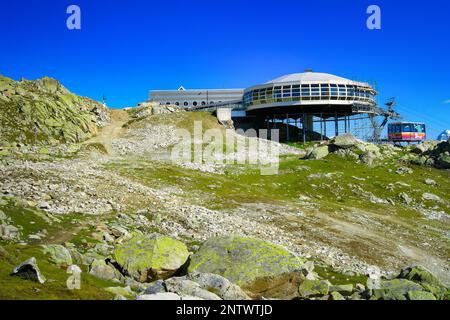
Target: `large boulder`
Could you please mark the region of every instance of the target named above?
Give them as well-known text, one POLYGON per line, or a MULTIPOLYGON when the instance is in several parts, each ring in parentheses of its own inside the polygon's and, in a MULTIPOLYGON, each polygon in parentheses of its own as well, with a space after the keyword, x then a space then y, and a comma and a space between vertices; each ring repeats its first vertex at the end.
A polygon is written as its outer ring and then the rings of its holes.
POLYGON ((359 140, 355 138, 352 134, 348 133, 345 134, 339 135, 334 138, 330 141, 330 145, 332 145, 339 148, 346 149, 350 148, 361 142, 359 140))
POLYGON ((406 300, 408 294, 412 291, 423 291, 423 287, 421 285, 406 279, 395 279, 393 280, 389 280, 381 281, 379 288, 373 289, 373 295, 376 299, 387 300, 406 300))
POLYGON ((106 280, 112 280, 117 278, 119 272, 112 266, 106 263, 106 261, 101 259, 97 259, 92 262, 92 263, 89 268, 89 274, 90 274, 98 278, 106 280))
POLYGON ((399 278, 405 279, 416 282, 422 286, 424 290, 429 292, 439 299, 445 299, 450 297, 450 292, 448 288, 434 275, 423 266, 416 266, 403 269, 398 277, 399 278))
POLYGON ((41 273, 36 260, 34 257, 32 257, 19 265, 13 269, 12 274, 12 275, 17 276, 18 276, 25 279, 30 280, 41 283, 41 284, 45 283, 46 279, 45 278, 41 273))
POLYGON ((318 160, 326 157, 329 153, 329 146, 327 145, 322 145, 324 146, 319 146, 312 149, 307 153, 306 158, 307 159, 314 160, 318 160))
POLYGON ((123 269, 127 273, 136 280, 140 282, 147 282, 159 279, 165 279, 171 276, 187 262, 189 255, 186 245, 181 242, 169 237, 156 235, 152 236, 148 235, 138 235, 117 246, 114 252, 114 259, 123 269))
POLYGON ((66 266, 72 265, 73 262, 72 259, 70 251, 68 249, 61 245, 42 245, 44 254, 50 255, 49 256, 51 261, 57 265, 66 266))
POLYGON ((301 272, 304 261, 280 246, 265 242, 260 240, 235 236, 229 236, 227 237, 218 237, 210 239, 203 244, 200 248, 191 258, 189 269, 190 273, 194 272, 218 274, 226 278, 243 289, 253 298, 258 298, 262 296, 274 298, 292 298, 298 296, 298 286, 304 278, 303 273, 301 272))

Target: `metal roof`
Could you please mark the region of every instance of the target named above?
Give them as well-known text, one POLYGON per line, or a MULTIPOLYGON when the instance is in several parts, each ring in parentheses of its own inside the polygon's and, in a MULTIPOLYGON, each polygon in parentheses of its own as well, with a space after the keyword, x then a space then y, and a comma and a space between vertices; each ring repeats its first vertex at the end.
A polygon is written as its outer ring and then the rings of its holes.
POLYGON ((309 72, 306 72, 302 73, 295 73, 282 76, 267 82, 267 84, 273 83, 286 82, 295 82, 316 81, 328 81, 332 80, 341 81, 351 81, 351 80, 340 77, 331 74, 325 73, 309 72))

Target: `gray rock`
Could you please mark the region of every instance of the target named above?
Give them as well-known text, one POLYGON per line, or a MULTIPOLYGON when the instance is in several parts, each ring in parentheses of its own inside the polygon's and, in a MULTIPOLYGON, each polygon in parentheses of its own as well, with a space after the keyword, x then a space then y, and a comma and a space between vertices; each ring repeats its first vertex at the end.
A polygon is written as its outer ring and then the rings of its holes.
POLYGON ((199 284, 193 281, 186 279, 186 277, 176 277, 165 280, 165 285, 168 292, 176 293, 181 296, 191 296, 206 300, 221 300, 220 297, 213 293, 208 291, 201 288, 199 284))
POLYGON ((250 297, 238 286, 232 283, 227 279, 219 275, 207 273, 199 273, 195 272, 188 275, 187 278, 197 283, 202 289, 206 290, 215 294, 224 300, 250 300, 250 297))
POLYGON ((19 238, 19 229, 16 227, 12 225, 9 225, 4 224, 0 225, 0 238, 9 239, 14 239, 19 238))
POLYGON ((439 202, 441 201, 441 198, 439 196, 429 193, 424 193, 422 196, 423 199, 428 201, 432 201, 439 202))
POLYGON ((408 205, 409 205, 414 202, 414 198, 413 200, 407 193, 403 192, 399 194, 399 197, 402 201, 404 203, 408 205))
POLYGON ((425 184, 434 186, 434 185, 438 184, 432 179, 425 179, 425 184))
POLYGON ((167 290, 165 284, 163 280, 158 280, 152 283, 145 289, 144 294, 150 295, 151 294, 162 293, 167 292, 167 290))
POLYGON ((166 293, 146 294, 137 296, 137 300, 149 300, 147 301, 155 300, 159 301, 160 300, 182 300, 181 296, 177 294, 170 292, 166 292, 166 293))
POLYGON ((13 269, 12 274, 13 275, 21 277, 25 279, 26 279, 38 282, 42 284, 45 283, 46 279, 45 278, 41 273, 37 264, 37 260, 33 257, 22 263, 13 269))
POLYGON ((360 143, 352 134, 348 133, 347 133, 345 134, 344 134, 337 136, 330 141, 330 144, 338 147, 344 149, 350 148, 354 146, 359 143, 360 143))
POLYGON ((54 263, 58 265, 72 265, 73 261, 69 250, 63 246, 61 245, 44 245, 42 246, 44 254, 48 254, 50 256, 50 260, 54 263))
POLYGON ((98 259, 94 260, 90 266, 89 270, 89 274, 90 274, 98 278, 106 280, 111 280, 116 278, 116 270, 111 266, 107 264, 104 260, 103 260, 98 259))
POLYGON ((328 145, 323 145, 325 146, 319 146, 314 148, 307 153, 306 158, 307 159, 314 160, 318 160, 326 157, 329 153, 329 149, 328 145))
POLYGON ((44 201, 43 201, 39 203, 37 207, 40 209, 45 210, 50 209, 50 204, 48 202, 44 201))

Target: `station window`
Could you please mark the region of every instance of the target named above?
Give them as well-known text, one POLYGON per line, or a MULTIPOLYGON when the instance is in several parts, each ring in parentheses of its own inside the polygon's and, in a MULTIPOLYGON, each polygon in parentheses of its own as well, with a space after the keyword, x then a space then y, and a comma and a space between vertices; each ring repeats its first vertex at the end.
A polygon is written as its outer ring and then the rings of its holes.
POLYGON ((180 103, 179 102, 175 102, 175 105, 178 106, 179 106, 180 103))
POLYGON ((203 101, 202 100, 201 105, 206 105, 206 103, 207 102, 203 101))
POLYGON ((184 103, 184 106, 188 106, 189 104, 186 100, 184 103))
POLYGON ((195 100, 193 103, 193 106, 197 106, 198 104, 195 100))

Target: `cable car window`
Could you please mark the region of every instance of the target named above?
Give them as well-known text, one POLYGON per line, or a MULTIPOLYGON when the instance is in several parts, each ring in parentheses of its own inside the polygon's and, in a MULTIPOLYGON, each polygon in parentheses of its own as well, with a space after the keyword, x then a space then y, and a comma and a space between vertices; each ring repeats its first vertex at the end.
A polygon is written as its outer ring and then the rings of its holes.
POLYGON ((403 126, 402 131, 405 132, 409 132, 413 131, 411 129, 411 125, 409 124, 403 124, 403 126))

